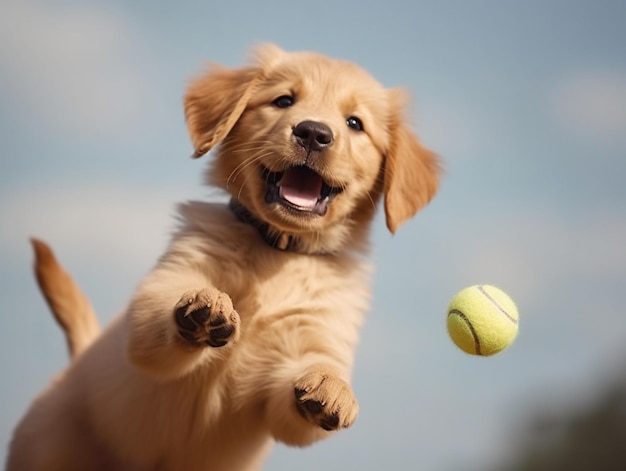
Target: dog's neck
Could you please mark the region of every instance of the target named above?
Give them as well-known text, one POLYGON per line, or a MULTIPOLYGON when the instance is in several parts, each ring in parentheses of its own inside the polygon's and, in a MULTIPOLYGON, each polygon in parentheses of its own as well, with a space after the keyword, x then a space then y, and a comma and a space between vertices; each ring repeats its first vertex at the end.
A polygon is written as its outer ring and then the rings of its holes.
POLYGON ((273 248, 283 251, 300 252, 298 248, 298 241, 295 235, 273 230, 270 225, 259 220, 235 198, 230 198, 229 207, 238 219, 256 228, 266 243, 273 248))
MULTIPOLYGON (((237 199, 231 198, 229 208, 239 220, 255 228, 267 244, 271 247, 281 251, 315 255, 322 255, 335 254, 344 251, 349 239, 345 236, 349 234, 353 235, 354 229, 347 226, 343 228, 335 228, 336 232, 325 234, 329 237, 321 237, 317 233, 313 235, 286 233, 258 219, 237 199)), ((350 251, 364 252, 368 244, 364 240, 361 244, 358 239, 351 238, 350 251)))

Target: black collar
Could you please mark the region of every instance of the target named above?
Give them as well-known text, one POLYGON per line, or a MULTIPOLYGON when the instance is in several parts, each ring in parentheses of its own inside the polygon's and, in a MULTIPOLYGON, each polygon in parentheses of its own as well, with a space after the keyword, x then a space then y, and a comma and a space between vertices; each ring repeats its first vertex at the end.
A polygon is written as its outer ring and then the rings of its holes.
POLYGON ((255 227, 264 240, 269 246, 278 250, 290 252, 300 252, 298 245, 298 240, 296 235, 284 233, 274 229, 268 224, 259 220, 235 198, 231 198, 229 204, 229 208, 239 220, 252 226, 255 227))

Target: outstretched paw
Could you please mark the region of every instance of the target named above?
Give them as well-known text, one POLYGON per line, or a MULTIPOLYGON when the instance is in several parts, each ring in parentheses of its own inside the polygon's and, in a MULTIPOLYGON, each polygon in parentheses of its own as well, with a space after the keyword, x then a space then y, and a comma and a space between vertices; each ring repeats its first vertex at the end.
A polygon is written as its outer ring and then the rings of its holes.
POLYGON ((174 310, 175 318, 179 334, 186 341, 194 345, 208 345, 212 347, 220 347, 237 340, 240 334, 240 319, 238 313, 234 310, 232 302, 228 295, 214 288, 206 288, 199 290, 186 292, 181 297, 174 310))
POLYGON ((358 404, 349 384, 334 374, 321 368, 311 368, 301 379, 297 381, 294 390, 297 410, 306 419, 324 429, 330 431, 351 426, 356 419, 358 412, 358 404))

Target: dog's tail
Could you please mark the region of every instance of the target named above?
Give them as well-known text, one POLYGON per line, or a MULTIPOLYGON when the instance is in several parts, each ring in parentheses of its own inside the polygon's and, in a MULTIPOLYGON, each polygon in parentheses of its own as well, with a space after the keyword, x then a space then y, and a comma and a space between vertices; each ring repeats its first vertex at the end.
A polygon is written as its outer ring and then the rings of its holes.
POLYGON ((73 279, 60 265, 51 249, 47 244, 40 240, 33 238, 31 240, 35 254, 34 270, 38 284, 56 320, 64 332, 69 350, 70 357, 74 358, 81 354, 93 341, 100 334, 100 326, 90 302, 73 279))

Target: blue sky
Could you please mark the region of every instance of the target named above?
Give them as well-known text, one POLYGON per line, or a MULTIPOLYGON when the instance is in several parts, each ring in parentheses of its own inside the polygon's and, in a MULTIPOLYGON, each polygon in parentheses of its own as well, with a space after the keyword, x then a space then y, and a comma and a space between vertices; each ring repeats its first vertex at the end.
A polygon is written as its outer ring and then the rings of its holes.
POLYGON ((364 330, 353 381, 362 412, 354 427, 305 451, 276 447, 265 470, 365 469, 485 470, 505 462, 516 450, 516 439, 530 416, 543 407, 567 408, 593 399, 626 359, 626 327, 622 303, 626 280, 626 34, 626 3, 616 0, 345 2, 318 0, 313 4, 282 1, 162 2, 4 0, 0 5, 0 281, 0 374, 4 377, 0 410, 0 442, 4 453, 12 428, 32 399, 66 363, 65 343, 38 293, 31 272, 32 257, 27 239, 34 235, 48 240, 91 298, 103 322, 122 309, 135 285, 163 250, 172 226, 173 205, 187 199, 220 197, 199 183, 206 160, 193 161, 180 103, 187 81, 211 60, 232 67, 243 63, 252 44, 271 40, 288 50, 310 49, 359 63, 387 86, 405 86, 414 97, 414 126, 424 143, 443 157, 446 171, 438 198, 394 237, 386 233, 380 217, 374 232, 375 300, 364 330), (465 285, 487 282, 502 286, 519 304, 521 333, 513 346, 495 357, 477 358, 462 354, 447 338, 444 315, 451 296, 465 285))

